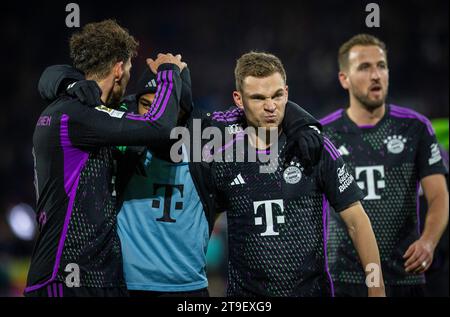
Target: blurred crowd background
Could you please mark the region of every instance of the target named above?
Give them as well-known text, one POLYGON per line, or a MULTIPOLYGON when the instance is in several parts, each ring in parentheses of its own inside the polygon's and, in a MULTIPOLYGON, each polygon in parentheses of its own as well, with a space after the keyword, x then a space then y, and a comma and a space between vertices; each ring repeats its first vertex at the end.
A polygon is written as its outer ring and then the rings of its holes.
MULTIPOLYGON (((231 105, 234 86, 233 70, 236 59, 249 50, 268 51, 281 58, 287 71, 290 99, 303 106, 316 117, 320 117, 346 104, 347 96, 338 83, 336 58, 338 47, 354 34, 364 32, 378 36, 387 43, 390 72, 390 102, 415 109, 432 119, 439 119, 440 140, 448 152, 449 59, 449 4, 448 0, 372 1, 316 1, 311 0, 297 1, 156 1, 73 1, 80 6, 81 25, 113 17, 140 41, 139 56, 134 60, 129 90, 133 91, 136 80, 145 67, 145 57, 155 57, 158 52, 181 53, 191 69, 194 99, 197 106, 209 109, 231 105), (365 24, 366 15, 365 8, 369 2, 375 2, 380 6, 381 28, 368 28, 365 24)), ((0 296, 21 296, 35 237, 34 220, 35 195, 33 184, 32 135, 37 118, 45 105, 37 91, 37 82, 42 71, 47 65, 69 63, 68 37, 77 29, 65 26, 67 1, 49 2, 2 2, 0 12, 1 46, 1 70, 0 83, 2 100, 0 124, 0 296)), ((226 224, 223 216, 217 222, 208 252, 208 261, 211 295, 224 295, 226 260, 226 224)), ((437 281, 439 285, 431 288, 435 295, 448 296, 448 231, 444 237, 435 266, 437 271, 429 281, 437 281)))

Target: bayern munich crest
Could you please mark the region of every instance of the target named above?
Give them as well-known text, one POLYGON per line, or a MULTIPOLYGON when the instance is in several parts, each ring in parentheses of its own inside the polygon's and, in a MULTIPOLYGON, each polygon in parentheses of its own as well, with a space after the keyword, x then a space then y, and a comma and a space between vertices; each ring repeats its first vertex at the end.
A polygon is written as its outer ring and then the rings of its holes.
POLYGON ((301 179, 302 177, 302 173, 301 168, 299 163, 295 163, 291 162, 291 165, 284 170, 283 177, 287 184, 294 184, 298 183, 301 179))
POLYGON ((388 136, 384 141, 384 143, 387 144, 387 148, 388 152, 395 154, 399 154, 400 153, 404 150, 407 139, 399 135, 388 136))

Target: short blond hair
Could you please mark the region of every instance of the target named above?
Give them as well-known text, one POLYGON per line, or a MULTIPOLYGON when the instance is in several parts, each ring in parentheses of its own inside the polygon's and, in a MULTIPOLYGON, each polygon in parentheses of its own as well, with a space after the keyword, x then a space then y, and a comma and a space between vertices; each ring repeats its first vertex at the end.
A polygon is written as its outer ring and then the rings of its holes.
POLYGON ((235 77, 236 90, 242 92, 243 84, 245 78, 249 76, 260 78, 268 77, 276 73, 280 73, 285 83, 286 83, 286 73, 283 65, 280 59, 274 55, 268 53, 252 51, 243 55, 237 60, 235 69, 234 73, 235 77))

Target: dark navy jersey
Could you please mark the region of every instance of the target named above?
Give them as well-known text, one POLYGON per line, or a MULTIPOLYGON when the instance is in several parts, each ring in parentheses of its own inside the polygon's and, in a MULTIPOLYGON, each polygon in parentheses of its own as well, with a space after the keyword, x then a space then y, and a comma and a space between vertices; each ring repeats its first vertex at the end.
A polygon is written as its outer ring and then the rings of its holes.
MULTIPOLYGON (((324 127, 324 132, 338 148, 356 181, 366 195, 362 203, 370 219, 379 247, 383 273, 387 285, 408 285, 425 283, 423 275, 407 274, 404 269, 403 255, 411 243, 420 238, 418 218, 418 197, 419 181, 426 176, 445 173, 437 141, 431 124, 427 118, 409 109, 387 104, 385 116, 374 126, 365 126, 359 127, 351 121, 343 108, 320 120, 324 127)), ((365 276, 355 250, 341 220, 331 216, 329 225, 330 233, 329 256, 332 277, 339 282, 364 284, 365 276)))
POLYGON ((55 280, 63 282, 69 274, 79 271, 80 287, 123 287, 122 267, 120 246, 116 232, 116 220, 117 210, 113 194, 112 177, 112 145, 147 145, 150 149, 158 147, 163 143, 167 143, 171 128, 175 126, 178 115, 181 81, 178 68, 172 65, 164 64, 159 68, 158 77, 159 88, 151 109, 147 115, 141 117, 100 106, 93 108, 82 105, 78 100, 68 97, 61 97, 47 107, 42 113, 37 123, 33 138, 33 149, 35 160, 35 180, 37 199, 37 215, 40 231, 33 253, 25 292, 31 292, 47 285, 55 280))
MULTIPOLYGON (((228 296, 330 296, 332 292, 332 285, 328 271, 326 257, 327 232, 326 228, 327 216, 325 212, 328 201, 339 212, 361 199, 363 195, 346 168, 337 150, 330 143, 322 154, 321 162, 309 170, 305 170, 295 157, 292 162, 285 162, 286 138, 284 133, 280 135, 277 160, 278 166, 273 163, 249 162, 213 162, 212 169, 214 181, 222 207, 227 211, 229 257, 229 265, 228 296), (264 164, 272 164, 274 171, 270 173, 260 173, 260 166, 264 164)), ((241 129, 235 124, 232 129, 226 130, 236 135, 235 142, 241 139, 240 134, 241 129)), ((236 156, 239 147, 235 146, 232 155, 236 156)), ((248 150, 248 144, 244 141, 248 150)))

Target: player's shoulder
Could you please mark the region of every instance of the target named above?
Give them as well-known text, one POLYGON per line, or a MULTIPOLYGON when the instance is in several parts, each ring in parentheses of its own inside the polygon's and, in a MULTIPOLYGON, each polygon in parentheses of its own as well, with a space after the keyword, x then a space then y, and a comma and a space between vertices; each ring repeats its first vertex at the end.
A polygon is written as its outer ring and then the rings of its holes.
POLYGON ((335 161, 340 157, 342 156, 341 151, 337 149, 333 141, 328 138, 329 137, 325 136, 323 138, 324 143, 324 147, 322 153, 322 160, 330 160, 335 161))
POLYGON ((69 114, 78 109, 78 107, 86 107, 77 99, 66 95, 62 95, 49 104, 44 111, 44 112, 48 114, 52 113, 56 114, 58 113, 69 114))
POLYGON ((339 109, 327 115, 320 119, 319 120, 323 127, 332 127, 338 125, 343 118, 344 112, 345 110, 342 108, 339 109))
POLYGON ((72 122, 84 122, 89 119, 90 121, 94 115, 98 119, 106 118, 104 116, 100 116, 97 114, 106 114, 112 117, 117 118, 121 118, 127 113, 124 111, 119 109, 114 109, 104 105, 92 106, 88 106, 79 101, 77 98, 69 97, 64 96, 56 102, 55 107, 55 112, 57 112, 68 117, 72 122))
POLYGON ((410 108, 405 107, 391 104, 389 106, 389 116, 395 120, 402 121, 407 121, 411 124, 416 124, 416 125, 425 127, 430 134, 434 134, 434 131, 431 122, 427 117, 420 113, 410 108))

